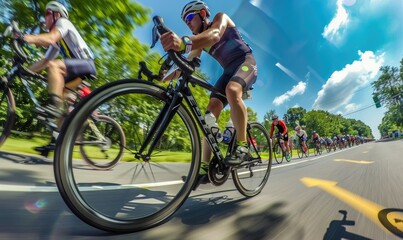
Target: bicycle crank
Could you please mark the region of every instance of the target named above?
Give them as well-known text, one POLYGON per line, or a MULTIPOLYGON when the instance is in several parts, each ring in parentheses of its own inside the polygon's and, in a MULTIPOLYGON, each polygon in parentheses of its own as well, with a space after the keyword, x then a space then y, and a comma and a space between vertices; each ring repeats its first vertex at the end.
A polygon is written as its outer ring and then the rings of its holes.
POLYGON ((225 183, 227 180, 230 174, 230 167, 226 166, 224 165, 226 164, 220 164, 218 160, 214 157, 212 158, 209 164, 208 172, 208 176, 209 178, 211 183, 216 186, 219 186, 225 183), (219 166, 221 165, 222 167, 219 166))

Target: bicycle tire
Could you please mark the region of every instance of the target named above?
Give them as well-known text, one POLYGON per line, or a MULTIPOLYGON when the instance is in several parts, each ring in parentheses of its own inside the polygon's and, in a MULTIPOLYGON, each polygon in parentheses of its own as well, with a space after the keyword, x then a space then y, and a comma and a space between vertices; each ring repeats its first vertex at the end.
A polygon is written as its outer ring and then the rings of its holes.
POLYGON ((248 145, 252 158, 249 162, 238 167, 233 168, 231 172, 234 184, 239 192, 246 197, 251 197, 255 196, 261 192, 268 180, 271 171, 272 161, 271 146, 269 133, 267 131, 264 126, 257 122, 249 122, 247 131, 248 141, 248 145))
POLYGON ((0 132, 1 130, 0 137, 0 146, 2 146, 10 134, 14 124, 15 120, 15 100, 12 91, 6 86, 2 84, 2 95, 0 98, 0 132))
POLYGON ((303 157, 304 152, 303 151, 303 147, 299 144, 297 148, 297 154, 300 159, 303 157))
POLYGON ((105 231, 117 233, 126 233, 139 231, 159 225, 172 215, 184 202, 190 193, 197 177, 201 159, 201 146, 199 133, 196 125, 189 111, 185 108, 183 103, 177 106, 177 111, 165 131, 167 137, 158 141, 151 155, 143 155, 141 159, 136 159, 140 154, 137 150, 144 139, 145 133, 149 126, 162 124, 155 120, 163 107, 171 100, 165 89, 152 83, 133 79, 128 79, 111 82, 95 90, 87 97, 69 114, 64 123, 57 144, 55 152, 54 168, 56 184, 63 199, 72 212, 87 224, 105 231), (121 163, 111 171, 89 171, 80 164, 80 159, 72 159, 75 143, 80 131, 80 127, 91 115, 94 110, 117 119, 126 133, 127 149, 133 153, 133 161, 121 163), (167 147, 173 151, 174 147, 183 148, 182 154, 183 162, 176 163, 178 156, 170 152, 163 156, 159 156, 163 147, 167 147), (169 140, 171 136, 178 137, 177 141, 188 137, 187 142, 180 142, 175 145, 169 140), (160 162, 156 162, 158 157, 162 158, 160 162))
POLYGON ((273 150, 273 154, 275 159, 278 164, 281 164, 283 161, 283 151, 280 147, 280 146, 277 141, 274 145, 273 150), (281 153, 281 158, 280 156, 281 153))
POLYGON ((92 120, 96 128, 95 130, 102 134, 102 140, 98 140, 97 134, 93 130, 89 122, 82 128, 80 135, 80 152, 82 157, 93 169, 100 170, 109 170, 118 164, 124 152, 124 149, 126 145, 126 140, 124 132, 122 128, 117 121, 110 117, 105 115, 96 115, 92 120))

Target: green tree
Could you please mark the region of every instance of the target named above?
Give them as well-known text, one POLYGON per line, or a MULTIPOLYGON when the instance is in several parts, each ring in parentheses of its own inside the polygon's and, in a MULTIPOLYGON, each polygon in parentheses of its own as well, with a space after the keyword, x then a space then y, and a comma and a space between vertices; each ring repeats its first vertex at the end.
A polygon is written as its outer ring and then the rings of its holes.
POLYGON ((398 127, 403 127, 403 60, 402 58, 400 68, 388 66, 383 66, 380 68, 381 74, 378 80, 374 81, 372 84, 374 91, 373 95, 379 98, 380 102, 388 109, 388 116, 387 118, 390 123, 395 125, 398 127))
MULTIPOLYGON (((61 2, 67 7, 69 13, 69 17, 95 54, 98 76, 98 80, 91 83, 93 87, 97 87, 111 81, 123 78, 135 77, 138 70, 139 62, 145 60, 152 71, 157 71, 159 67, 158 60, 161 58, 159 54, 151 52, 148 45, 140 43, 138 39, 132 35, 137 26, 143 25, 149 21, 149 16, 150 10, 133 1, 127 0, 118 1, 106 0, 81 1, 77 0, 66 0, 61 2)), ((0 10, 3 14, 0 18, 0 26, 4 29, 13 19, 18 21, 21 29, 25 32, 32 33, 40 33, 41 29, 37 27, 40 17, 43 16, 45 6, 48 0, 27 0, 15 1, 8 0, 0 2, 0 10)), ((20 83, 15 83, 14 92, 16 98, 17 106, 16 112, 18 116, 15 129, 22 131, 34 130, 40 130, 42 127, 31 120, 35 117, 32 110, 32 105, 24 89, 20 87, 20 83)), ((7 47, 3 47, 0 51, 2 59, 0 62, 0 68, 9 68, 10 61, 5 60, 11 58, 11 49, 7 47)), ((45 88, 39 82, 38 85, 33 87, 38 98, 42 101, 47 97, 46 91, 38 91, 45 88)), ((33 48, 31 56, 38 56, 43 54, 44 49, 40 48, 33 48)))
POLYGON ((294 128, 298 125, 305 125, 305 124, 302 120, 305 114, 306 114, 306 110, 304 108, 300 107, 293 107, 295 108, 290 108, 288 109, 286 114, 284 114, 284 119, 287 123, 287 126, 291 129, 296 129, 294 128))

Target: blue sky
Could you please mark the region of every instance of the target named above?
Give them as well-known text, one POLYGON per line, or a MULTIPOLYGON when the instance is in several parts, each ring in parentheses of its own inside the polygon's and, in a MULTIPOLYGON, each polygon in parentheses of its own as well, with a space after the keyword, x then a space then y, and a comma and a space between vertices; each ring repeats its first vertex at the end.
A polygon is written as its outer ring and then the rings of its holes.
MULTIPOLYGON (((252 0, 206 0, 213 15, 219 12, 225 12, 232 18, 245 39, 252 46, 258 65, 258 78, 253 91, 253 98, 244 103, 255 111, 261 121, 265 113, 273 109, 280 117, 291 107, 300 106, 308 110, 320 109, 349 118, 358 119, 370 126, 375 137, 379 138, 379 132, 377 128, 386 109, 373 106, 371 83, 379 78, 379 67, 385 65, 398 67, 403 56, 403 1, 399 0, 252 0)), ((141 4, 152 9, 152 15, 159 15, 163 17, 167 25, 180 36, 192 34, 180 18, 180 12, 187 0, 140 0, 141 4)), ((201 69, 210 76, 212 85, 222 72, 222 68, 209 56, 203 53, 201 69)), ((136 30, 135 35, 144 43, 151 42, 151 23, 136 30)), ((155 49, 163 54, 162 48, 155 49)))

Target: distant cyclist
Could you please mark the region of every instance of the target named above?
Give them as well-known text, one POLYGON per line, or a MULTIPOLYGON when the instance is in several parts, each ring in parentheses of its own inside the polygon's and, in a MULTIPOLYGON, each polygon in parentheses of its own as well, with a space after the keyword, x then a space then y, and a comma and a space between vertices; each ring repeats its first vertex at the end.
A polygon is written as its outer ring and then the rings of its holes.
POLYGON ((286 124, 284 121, 285 120, 279 120, 277 115, 273 115, 272 117, 272 121, 270 133, 270 138, 274 139, 273 138, 274 128, 277 127, 278 131, 281 135, 281 137, 284 141, 284 143, 286 147, 286 157, 288 161, 290 158, 290 150, 288 142, 288 132, 286 124))
POLYGON ((306 152, 308 149, 306 143, 306 142, 308 138, 307 134, 305 130, 302 130, 300 126, 297 126, 295 127, 296 135, 299 139, 299 143, 300 142, 302 143, 304 152, 306 152))
POLYGON ((313 130, 311 139, 315 146, 316 144, 317 148, 320 148, 321 141, 320 140, 320 136, 315 130, 314 132, 313 130))
MULTIPOLYGON (((165 51, 172 50, 184 53, 189 53, 188 58, 192 59, 201 55, 202 51, 206 52, 219 62, 223 69, 223 74, 217 81, 215 85, 226 97, 222 97, 216 94, 211 94, 207 109, 218 119, 221 112, 226 105, 230 105, 231 118, 237 133, 237 137, 236 142, 237 146, 234 153, 224 159, 228 165, 238 165, 250 157, 249 150, 247 146, 246 128, 247 124, 247 111, 242 97, 244 92, 250 89, 257 77, 257 66, 251 49, 248 44, 244 41, 235 24, 227 14, 223 13, 218 13, 210 20, 211 13, 207 5, 201 1, 191 1, 184 6, 182 10, 181 17, 191 31, 193 35, 189 36, 179 37, 173 32, 164 33, 161 37, 161 42, 165 51)), ((204 140, 202 168, 199 175, 206 175, 207 167, 212 152, 204 140)))
POLYGON ((330 137, 326 137, 325 140, 325 142, 326 146, 331 147, 333 143, 332 139, 330 137))
MULTIPOLYGON (((89 48, 75 27, 70 21, 67 9, 60 3, 56 1, 49 1, 45 8, 45 19, 46 29, 50 31, 42 34, 34 35, 26 34, 21 36, 25 42, 39 46, 48 48, 46 53, 41 59, 30 66, 30 69, 36 73, 47 67, 49 100, 44 110, 49 116, 58 119, 62 116, 64 108, 64 99, 63 94, 65 83, 82 80, 76 78, 91 75, 96 75, 96 69, 93 61, 94 56, 89 48), (63 58, 63 60, 58 59, 59 53, 63 58)), ((40 151, 44 150, 42 147, 35 150, 40 151)), ((75 83, 76 86, 80 83, 75 83)))

